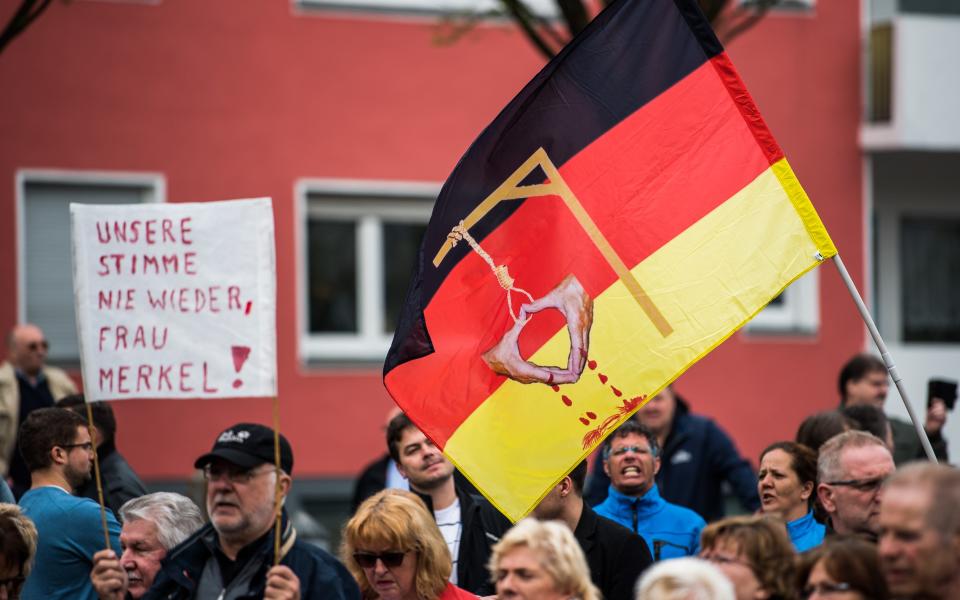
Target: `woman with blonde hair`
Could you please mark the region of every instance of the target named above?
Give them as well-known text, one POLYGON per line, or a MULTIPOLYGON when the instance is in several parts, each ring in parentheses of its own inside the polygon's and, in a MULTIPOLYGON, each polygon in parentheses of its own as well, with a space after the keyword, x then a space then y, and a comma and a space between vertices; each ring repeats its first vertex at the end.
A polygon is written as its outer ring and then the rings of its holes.
POLYGON ((25 579, 30 573, 37 546, 38 533, 33 522, 22 513, 18 505, 4 503, 0 505, 0 596, 3 600, 20 598, 20 592, 25 579))
POLYGON ((422 501, 415 495, 407 491, 387 489, 365 500, 344 528, 341 549, 341 559, 357 582, 364 600, 475 600, 475 596, 449 583, 452 566, 449 550, 433 518, 422 501))
POLYGON ((591 581, 589 569, 584 554, 569 528, 558 521, 540 521, 528 517, 509 530, 493 548, 489 568, 496 587, 498 600, 521 598, 525 600, 600 600, 600 593, 591 581))
POLYGON ((733 583, 737 600, 792 600, 796 597, 794 585, 794 562, 796 555, 782 520, 771 516, 740 516, 720 520, 709 525, 702 531, 700 557, 716 564, 733 583))

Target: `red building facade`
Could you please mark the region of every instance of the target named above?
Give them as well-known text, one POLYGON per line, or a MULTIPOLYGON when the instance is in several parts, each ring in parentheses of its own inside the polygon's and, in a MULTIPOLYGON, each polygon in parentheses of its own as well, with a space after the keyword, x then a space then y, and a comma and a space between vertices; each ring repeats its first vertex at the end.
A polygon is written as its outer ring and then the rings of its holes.
MULTIPOLYGON (((57 215, 67 201, 195 201, 272 196, 277 234, 278 358, 282 429, 295 446, 297 478, 343 480, 383 452, 382 422, 391 404, 379 377, 398 289, 405 287, 403 260, 428 214, 431 199, 470 141, 544 63, 519 31, 505 22, 480 23, 454 41, 437 41, 447 31, 436 16, 417 15, 403 8, 384 11, 324 7, 313 1, 248 2, 167 0, 153 2, 81 0, 55 4, 0 57, 0 221, 0 277, 8 291, 0 295, 0 330, 24 320, 38 321, 54 342, 53 361, 76 366, 70 331, 69 231, 57 215), (345 300, 330 290, 331 282, 350 288, 345 300)), ((772 13, 727 49, 858 282, 863 285, 865 215, 858 134, 860 119, 860 16, 857 2, 819 2, 815 6, 772 13)), ((777 305, 685 374, 676 385, 697 411, 716 417, 750 458, 771 441, 792 437, 803 416, 836 405, 835 377, 840 365, 865 344, 862 326, 831 264, 794 285, 777 305)), ((244 420, 271 422, 269 399, 204 401, 129 401, 116 403, 120 449, 146 481, 183 480, 192 474, 192 461, 224 426, 244 420)), ((0 18, 7 18, 16 2, 0 1, 0 18)))

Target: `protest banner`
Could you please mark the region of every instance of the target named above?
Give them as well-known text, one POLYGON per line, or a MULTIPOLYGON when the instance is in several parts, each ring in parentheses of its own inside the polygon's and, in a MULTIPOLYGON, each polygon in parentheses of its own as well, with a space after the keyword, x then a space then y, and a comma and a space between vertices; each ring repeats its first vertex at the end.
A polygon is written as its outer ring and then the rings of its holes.
POLYGON ((275 257, 272 206, 269 198, 219 202, 123 205, 71 204, 74 285, 84 387, 89 401, 140 398, 180 398, 271 397, 276 395, 275 257))

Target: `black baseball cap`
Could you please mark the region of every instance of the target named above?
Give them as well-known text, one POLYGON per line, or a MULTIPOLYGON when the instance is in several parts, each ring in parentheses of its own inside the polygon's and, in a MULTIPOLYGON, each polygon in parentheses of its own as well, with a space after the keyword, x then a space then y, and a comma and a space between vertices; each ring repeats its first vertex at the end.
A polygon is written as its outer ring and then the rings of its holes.
MULTIPOLYGON (((210 452, 203 455, 195 461, 195 468, 201 469, 215 458, 223 459, 240 467, 249 469, 265 463, 275 464, 274 433, 272 429, 263 425, 252 423, 239 423, 225 430, 219 434, 210 452)), ((293 458, 292 449, 287 439, 280 433, 279 438, 281 469, 292 476, 293 458)))

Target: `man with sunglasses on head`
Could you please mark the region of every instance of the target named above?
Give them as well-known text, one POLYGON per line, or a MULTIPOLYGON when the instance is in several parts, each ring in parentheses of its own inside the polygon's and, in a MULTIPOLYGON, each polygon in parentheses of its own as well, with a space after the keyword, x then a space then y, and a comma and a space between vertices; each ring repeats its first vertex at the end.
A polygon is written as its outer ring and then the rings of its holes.
POLYGON ((631 419, 624 423, 608 437, 603 446, 603 467, 611 482, 606 499, 594 508, 596 514, 616 522, 643 537, 655 561, 685 556, 694 556, 698 553, 700 533, 705 525, 705 520, 692 510, 666 501, 660 496, 655 477, 660 468, 660 451, 656 435, 647 427, 631 419))
POLYGON ((202 471, 207 482, 206 505, 210 522, 167 553, 154 582, 143 598, 173 600, 320 599, 343 600, 359 598, 359 589, 348 571, 336 560, 320 548, 299 540, 285 510, 281 508, 282 514, 279 565, 275 566, 275 495, 278 485, 282 500, 288 495, 292 482, 293 452, 285 436, 279 435, 280 471, 278 475, 274 460, 274 432, 269 428, 259 424, 239 423, 220 433, 209 452, 198 458, 194 466, 202 471))
POLYGON ((39 408, 52 407, 56 400, 77 392, 77 388, 63 370, 45 365, 49 346, 42 331, 35 325, 25 324, 14 327, 7 337, 8 359, 0 367, 0 473, 7 475, 13 480, 13 492, 18 499, 30 486, 30 474, 19 453, 15 452, 17 430, 31 412, 39 408))
MULTIPOLYGON (((100 507, 90 499, 73 496, 73 492, 90 478, 93 461, 93 446, 86 421, 74 412, 59 408, 44 408, 32 411, 19 430, 19 449, 31 474, 32 486, 19 501, 24 514, 35 523, 39 537, 34 568, 26 580, 21 597, 25 600, 95 600, 97 596, 89 579, 93 554, 104 548, 105 540, 100 507)), ((112 549, 119 550, 120 525, 111 512, 106 511, 106 522, 112 549)))
POLYGON ((817 492, 820 503, 828 517, 827 534, 856 535, 873 542, 877 540, 883 482, 896 470, 891 453, 883 441, 868 432, 851 430, 833 437, 820 448, 818 459, 818 481, 817 492))

